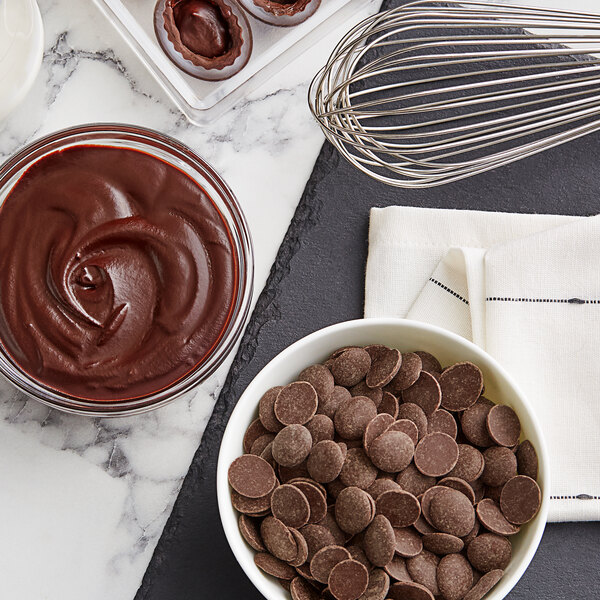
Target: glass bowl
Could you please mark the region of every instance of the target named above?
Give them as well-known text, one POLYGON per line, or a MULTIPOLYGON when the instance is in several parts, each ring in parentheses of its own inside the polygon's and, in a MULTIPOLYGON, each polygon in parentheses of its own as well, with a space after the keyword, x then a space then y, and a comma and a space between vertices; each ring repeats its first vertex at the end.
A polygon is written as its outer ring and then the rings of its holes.
POLYGON ((149 394, 126 400, 92 400, 73 396, 45 385, 22 370, 11 357, 0 338, 0 372, 20 390, 43 403, 63 411, 91 416, 121 416, 141 413, 167 404, 208 378, 219 367, 238 341, 247 321, 252 296, 254 267, 252 243, 247 223, 237 200, 227 185, 210 165, 186 146, 167 136, 148 129, 128 125, 110 124, 92 124, 66 129, 47 136, 27 146, 0 166, 0 208, 11 190, 30 166, 47 154, 78 145, 104 146, 139 150, 170 164, 184 172, 204 189, 220 213, 231 235, 233 250, 237 263, 236 284, 230 317, 216 345, 191 371, 167 387, 149 394))

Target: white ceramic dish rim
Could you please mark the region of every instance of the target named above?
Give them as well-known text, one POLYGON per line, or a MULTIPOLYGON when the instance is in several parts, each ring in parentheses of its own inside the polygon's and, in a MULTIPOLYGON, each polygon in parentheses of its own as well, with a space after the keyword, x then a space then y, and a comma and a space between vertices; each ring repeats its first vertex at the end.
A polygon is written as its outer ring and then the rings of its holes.
MULTIPOLYGON (((550 480, 548 452, 540 424, 531 405, 515 381, 494 358, 468 340, 439 327, 411 320, 398 318, 370 318, 342 322, 316 331, 293 343, 270 361, 256 376, 244 391, 230 417, 221 444, 217 468, 217 494, 220 517, 228 542, 237 561, 256 588, 269 600, 281 600, 290 596, 282 587, 280 593, 273 593, 273 580, 261 572, 254 564, 253 557, 255 553, 244 541, 239 531, 237 513, 231 505, 227 471, 230 463, 240 452, 228 453, 228 449, 239 448, 243 432, 256 413, 259 398, 269 388, 263 382, 271 373, 287 361, 291 361, 298 351, 316 340, 342 335, 351 331, 367 330, 371 328, 386 327, 417 330, 438 336, 475 354, 480 366, 495 372, 522 406, 532 424, 538 439, 536 445, 539 462, 539 478, 542 483, 542 504, 537 516, 527 527, 532 528, 530 543, 516 568, 508 574, 485 596, 485 600, 501 600, 512 590, 529 565, 538 547, 544 531, 548 513, 550 480)), ((309 364, 298 365, 298 372, 309 364)), ((378 343, 377 338, 370 343, 378 343)))

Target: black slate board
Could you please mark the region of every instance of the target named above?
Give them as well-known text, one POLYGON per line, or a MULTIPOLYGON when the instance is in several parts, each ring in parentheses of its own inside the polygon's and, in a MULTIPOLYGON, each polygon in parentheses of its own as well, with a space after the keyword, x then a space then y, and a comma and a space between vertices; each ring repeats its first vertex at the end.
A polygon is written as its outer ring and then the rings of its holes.
MULTIPOLYGON (((262 598, 246 578, 231 553, 221 527, 216 504, 215 473, 220 440, 228 418, 239 396, 258 371, 281 350, 306 334, 333 323, 362 316, 364 271, 367 254, 368 213, 371 206, 399 205, 512 212, 587 215, 600 213, 600 173, 596 167, 600 149, 600 135, 593 135, 504 168, 443 187, 416 191, 391 188, 373 181, 350 166, 326 143, 322 150, 251 319, 226 382, 171 515, 135 600, 195 599, 256 600, 262 598)), ((533 564, 508 598, 515 600, 537 598, 597 600, 600 578, 598 567, 598 546, 600 523, 549 525, 533 564)))

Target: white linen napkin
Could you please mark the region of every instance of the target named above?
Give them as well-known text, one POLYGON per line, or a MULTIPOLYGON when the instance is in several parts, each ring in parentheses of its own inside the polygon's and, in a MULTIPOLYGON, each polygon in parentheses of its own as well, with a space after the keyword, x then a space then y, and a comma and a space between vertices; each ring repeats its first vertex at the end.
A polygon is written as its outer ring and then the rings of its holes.
POLYGON ((365 317, 394 316, 411 318, 441 326, 472 340, 496 358, 518 382, 535 407, 548 444, 551 461, 551 497, 549 521, 600 520, 600 268, 600 215, 586 218, 546 215, 529 215, 399 207, 371 210, 365 301, 365 317))

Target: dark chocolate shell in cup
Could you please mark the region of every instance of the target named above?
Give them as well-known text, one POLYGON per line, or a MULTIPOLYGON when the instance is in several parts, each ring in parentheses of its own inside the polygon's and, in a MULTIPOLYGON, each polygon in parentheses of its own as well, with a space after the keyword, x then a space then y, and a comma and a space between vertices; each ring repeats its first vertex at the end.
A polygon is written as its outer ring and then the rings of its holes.
POLYGON ((231 0, 159 0, 155 8, 154 23, 157 38, 162 48, 171 61, 184 72, 198 79, 211 80, 223 80, 231 77, 244 68, 250 58, 253 43, 251 30, 243 11, 231 0))
POLYGON ((243 8, 256 18, 266 23, 277 26, 292 26, 297 25, 305 21, 315 13, 321 4, 321 0, 238 0, 243 8))

